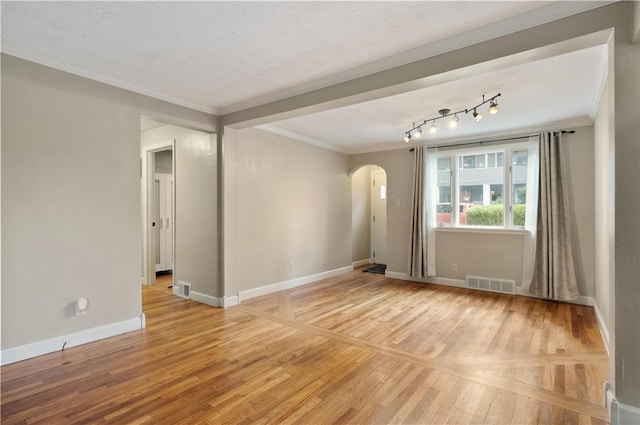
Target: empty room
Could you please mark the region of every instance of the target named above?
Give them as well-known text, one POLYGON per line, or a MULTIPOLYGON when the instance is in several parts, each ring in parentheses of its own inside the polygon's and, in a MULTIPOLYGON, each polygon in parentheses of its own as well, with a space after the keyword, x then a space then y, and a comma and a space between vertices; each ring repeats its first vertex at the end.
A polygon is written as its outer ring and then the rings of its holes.
POLYGON ((640 3, 580 1, 248 2, 39 2, 1 1, 1 257, 0 412, 2 424, 640 424, 640 80, 640 3))

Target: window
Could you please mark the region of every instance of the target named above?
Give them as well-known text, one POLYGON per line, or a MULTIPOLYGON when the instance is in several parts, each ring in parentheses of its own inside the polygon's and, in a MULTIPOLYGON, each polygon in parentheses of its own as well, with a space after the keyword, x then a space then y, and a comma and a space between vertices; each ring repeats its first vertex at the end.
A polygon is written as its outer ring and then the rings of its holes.
POLYGON ((474 148, 450 150, 439 153, 437 157, 437 183, 438 193, 435 206, 436 224, 440 226, 475 226, 501 228, 523 228, 525 223, 527 187, 527 171, 529 154, 526 142, 484 148, 474 148))

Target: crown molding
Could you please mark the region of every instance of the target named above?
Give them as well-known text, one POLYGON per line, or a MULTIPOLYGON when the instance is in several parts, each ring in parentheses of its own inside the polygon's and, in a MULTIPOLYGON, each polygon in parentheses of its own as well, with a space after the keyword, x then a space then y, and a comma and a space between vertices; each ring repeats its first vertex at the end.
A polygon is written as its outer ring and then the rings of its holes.
POLYGON ((169 96, 134 85, 125 83, 119 80, 103 75, 87 71, 68 64, 63 63, 53 59, 47 58, 13 47, 8 47, 3 45, 0 53, 12 56, 63 72, 128 91, 173 104, 208 114, 217 115, 216 109, 209 106, 192 103, 186 100, 169 96))
POLYGON ((326 149, 345 154, 351 153, 341 148, 331 144, 306 136, 302 135, 298 133, 286 130, 271 124, 263 124, 255 127, 255 128, 275 134, 277 134, 294 140, 313 145, 326 149))

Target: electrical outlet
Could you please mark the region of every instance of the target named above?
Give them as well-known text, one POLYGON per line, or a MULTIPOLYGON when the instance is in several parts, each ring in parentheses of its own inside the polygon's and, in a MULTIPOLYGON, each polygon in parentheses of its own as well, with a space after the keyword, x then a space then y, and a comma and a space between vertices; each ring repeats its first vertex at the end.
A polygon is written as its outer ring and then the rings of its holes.
POLYGON ((290 271, 294 271, 295 269, 295 265, 293 261, 292 260, 289 264, 290 271))
POLYGON ((456 271, 458 271, 458 267, 457 264, 451 264, 451 270, 455 272, 456 271))

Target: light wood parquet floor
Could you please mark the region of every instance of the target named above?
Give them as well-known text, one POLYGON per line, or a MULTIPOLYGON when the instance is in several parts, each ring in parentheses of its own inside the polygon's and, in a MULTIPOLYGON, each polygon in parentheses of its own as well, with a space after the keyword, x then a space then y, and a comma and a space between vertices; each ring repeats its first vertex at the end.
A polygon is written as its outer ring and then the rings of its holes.
POLYGON ((221 310, 169 295, 164 285, 143 288, 143 309, 147 317, 147 329, 1 367, 1 416, 3 424, 510 424, 607 424, 602 391, 607 371, 607 359, 592 308, 521 297, 406 282, 356 271, 342 276, 245 301, 239 306, 221 310))

